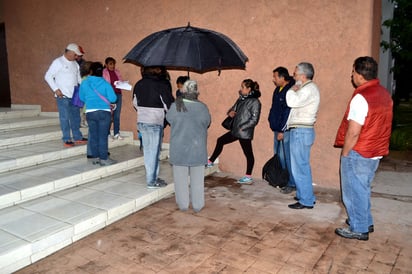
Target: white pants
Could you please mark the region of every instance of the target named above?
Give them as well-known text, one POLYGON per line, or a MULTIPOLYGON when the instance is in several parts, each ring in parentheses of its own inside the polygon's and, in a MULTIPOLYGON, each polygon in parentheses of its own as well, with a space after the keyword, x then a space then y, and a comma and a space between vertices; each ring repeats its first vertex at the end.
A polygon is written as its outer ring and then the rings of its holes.
POLYGON ((203 165, 201 166, 190 167, 186 166, 179 166, 173 165, 173 171, 174 183, 176 202, 180 210, 184 211, 188 209, 190 200, 192 203, 192 207, 195 212, 199 212, 204 206, 204 174, 205 168, 203 165))

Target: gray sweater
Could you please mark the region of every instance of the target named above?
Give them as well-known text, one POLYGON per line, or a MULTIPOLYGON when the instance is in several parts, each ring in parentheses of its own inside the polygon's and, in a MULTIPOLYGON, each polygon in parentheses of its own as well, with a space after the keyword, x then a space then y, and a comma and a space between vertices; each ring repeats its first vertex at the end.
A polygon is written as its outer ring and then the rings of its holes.
POLYGON ((177 112, 175 103, 172 104, 166 115, 166 119, 171 124, 170 149, 170 162, 172 165, 185 166, 199 166, 207 164, 207 130, 211 121, 211 117, 208 109, 206 105, 199 101, 191 101, 184 99, 184 103, 187 109, 187 112, 177 112))

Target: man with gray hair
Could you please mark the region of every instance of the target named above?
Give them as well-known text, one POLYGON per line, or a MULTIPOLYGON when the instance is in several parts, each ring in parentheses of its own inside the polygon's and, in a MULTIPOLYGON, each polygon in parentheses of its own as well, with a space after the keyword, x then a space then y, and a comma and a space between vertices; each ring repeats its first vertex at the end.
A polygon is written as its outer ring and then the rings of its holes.
POLYGON ((310 165, 310 151, 314 141, 315 137, 314 127, 320 102, 320 97, 319 90, 316 84, 312 81, 314 76, 314 69, 312 64, 305 62, 297 64, 293 75, 296 83, 286 95, 286 100, 287 104, 291 109, 287 123, 287 128, 290 132, 290 146, 291 172, 296 185, 296 196, 294 197, 297 202, 288 206, 290 209, 303 209, 305 208, 312 209, 315 202, 316 198, 313 192, 311 168, 310 165))

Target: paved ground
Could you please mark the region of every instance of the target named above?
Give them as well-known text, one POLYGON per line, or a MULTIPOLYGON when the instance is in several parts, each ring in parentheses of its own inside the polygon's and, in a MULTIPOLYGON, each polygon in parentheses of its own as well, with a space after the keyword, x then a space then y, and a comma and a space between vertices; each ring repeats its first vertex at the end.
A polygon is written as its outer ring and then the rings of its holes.
POLYGON ((173 197, 163 200, 128 217, 22 270, 18 273, 196 273, 412 273, 412 163, 410 155, 405 158, 397 156, 397 160, 390 158, 383 160, 374 183, 372 203, 375 220, 375 231, 367 242, 340 238, 334 234, 334 229, 343 225, 346 217, 344 209, 341 204, 339 191, 316 188, 317 203, 314 209, 294 210, 287 208, 287 204, 293 203, 293 194, 285 195, 261 181, 249 186, 239 186, 234 179, 221 174, 206 179, 206 208, 199 213, 178 211, 173 197))

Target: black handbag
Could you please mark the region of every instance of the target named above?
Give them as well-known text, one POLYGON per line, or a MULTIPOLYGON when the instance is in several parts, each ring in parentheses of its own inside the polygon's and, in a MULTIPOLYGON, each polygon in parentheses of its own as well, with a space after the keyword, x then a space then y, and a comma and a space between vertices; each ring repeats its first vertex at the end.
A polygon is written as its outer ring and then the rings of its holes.
MULTIPOLYGON (((221 124, 222 126, 223 127, 228 130, 231 130, 233 126, 234 117, 227 116, 222 122, 221 124)), ((236 112, 237 106, 237 100, 235 104, 232 108, 232 110, 236 112)))
POLYGON ((233 125, 233 120, 235 119, 231 118, 233 117, 227 116, 223 121, 221 124, 225 129, 230 130, 231 130, 233 125))
POLYGON ((279 146, 281 142, 282 144, 282 149, 284 157, 285 164, 285 168, 283 168, 278 154, 276 154, 266 162, 262 169, 262 178, 268 182, 270 186, 282 188, 287 185, 289 180, 289 174, 286 161, 284 145, 283 140, 282 140, 278 143, 277 150, 279 153, 279 146))

